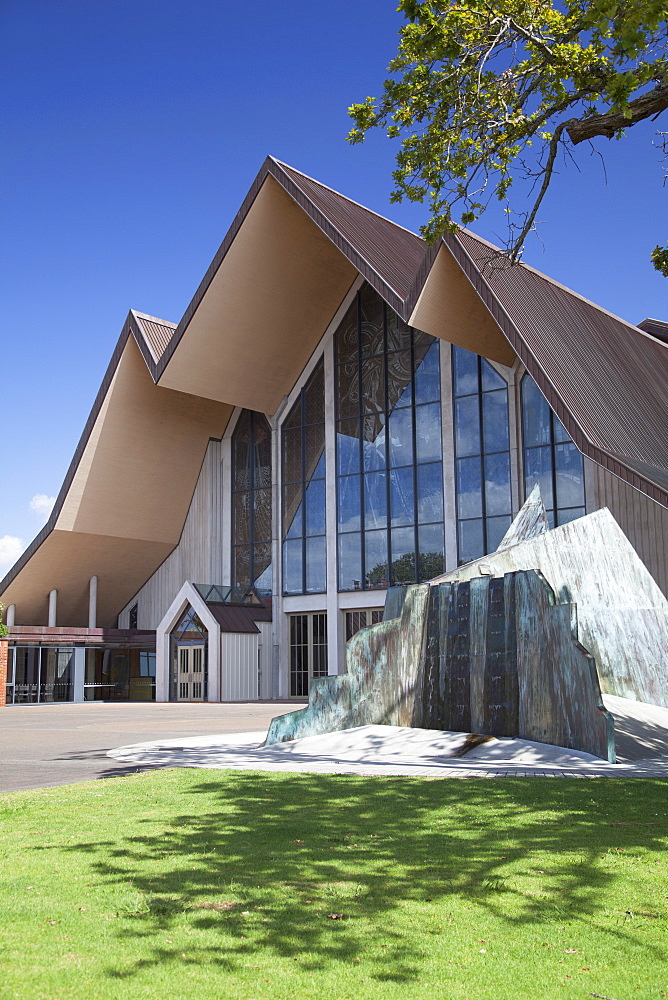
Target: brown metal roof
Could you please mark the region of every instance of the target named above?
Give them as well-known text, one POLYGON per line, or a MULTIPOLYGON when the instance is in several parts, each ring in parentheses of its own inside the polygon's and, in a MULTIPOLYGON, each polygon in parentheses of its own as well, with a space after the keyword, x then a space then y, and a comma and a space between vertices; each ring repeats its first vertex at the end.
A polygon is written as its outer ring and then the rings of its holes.
MULTIPOLYGON (((443 240, 583 453, 658 502, 668 507, 668 348, 660 340, 668 325, 656 320, 643 321, 648 334, 620 320, 525 265, 490 268, 490 257, 500 253, 464 230, 443 240)), ((352 264, 406 321, 411 314, 441 243, 427 247, 420 238, 295 170, 268 156, 178 327, 153 317, 131 312, 127 319, 49 521, 0 584, 1 594, 52 532, 130 335, 137 343, 153 380, 157 383, 268 176, 273 177, 352 264)))
POLYGON ((220 603, 207 602, 207 607, 224 632, 243 633, 259 633, 255 621, 271 621, 271 613, 264 607, 245 607, 220 603))
POLYGON ((666 343, 668 343, 668 322, 663 321, 650 318, 646 318, 638 324, 638 328, 648 333, 666 343))
POLYGON ((132 314, 136 320, 151 351, 155 362, 159 360, 169 344, 178 324, 176 324, 132 310, 132 314))
POLYGON ((443 238, 581 451, 660 503, 668 507, 668 347, 526 265, 510 266, 490 245, 466 231, 443 238))
MULTIPOLYGON (((363 260, 403 302, 407 299, 418 271, 424 259, 428 247, 420 237, 375 213, 285 164, 278 163, 283 172, 303 194, 313 208, 321 212, 323 217, 360 256, 363 260)), ((329 236, 328 227, 321 226, 329 236)))

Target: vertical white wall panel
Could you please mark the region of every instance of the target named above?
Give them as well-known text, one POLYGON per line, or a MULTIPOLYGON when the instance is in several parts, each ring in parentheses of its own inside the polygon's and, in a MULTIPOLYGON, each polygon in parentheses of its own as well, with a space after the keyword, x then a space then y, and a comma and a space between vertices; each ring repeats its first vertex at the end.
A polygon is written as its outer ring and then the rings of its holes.
POLYGON ((245 701, 258 699, 259 657, 260 646, 258 634, 230 633, 221 633, 221 653, 220 666, 221 676, 220 701, 245 701))
POLYGON ((257 626, 260 630, 260 636, 258 637, 260 656, 260 670, 261 674, 260 687, 260 698, 265 699, 270 699, 273 697, 272 690, 272 662, 273 664, 272 639, 273 633, 272 622, 258 622, 257 626))
MULTIPOLYGON (((223 583, 222 507, 223 497, 221 442, 212 440, 208 446, 179 543, 176 548, 123 610, 119 616, 119 628, 129 628, 129 608, 138 603, 138 629, 155 629, 186 579, 196 583, 223 583)), ((178 477, 179 471, 175 466, 174 475, 178 477)), ((156 509, 155 515, 158 519, 161 513, 156 509)))

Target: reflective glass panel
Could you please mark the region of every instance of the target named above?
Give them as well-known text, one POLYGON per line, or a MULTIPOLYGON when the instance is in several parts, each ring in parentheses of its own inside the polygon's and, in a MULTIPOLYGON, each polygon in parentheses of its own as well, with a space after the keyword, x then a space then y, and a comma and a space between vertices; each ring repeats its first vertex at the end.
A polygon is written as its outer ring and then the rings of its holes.
POLYGON ((283 431, 282 436, 283 462, 283 483, 300 482, 302 477, 301 432, 298 428, 283 431))
POLYGON ((385 362, 384 357, 380 355, 362 361, 361 366, 362 388, 362 407, 364 413, 384 413, 386 408, 385 399, 385 362))
POLYGON ((393 527, 414 523, 415 512, 414 481, 412 465, 403 468, 391 470, 390 475, 390 499, 391 521, 393 527))
POLYGON ((339 531, 350 531, 357 530, 361 527, 360 490, 361 476, 348 476, 339 478, 338 488, 338 519, 339 531))
POLYGON ((303 418, 305 424, 324 423, 325 418, 324 405, 324 367, 321 360, 315 367, 303 391, 304 407, 304 414, 303 418))
POLYGON ((507 390, 507 384, 505 380, 486 359, 481 359, 482 388, 483 392, 487 391, 500 389, 507 390))
POLYGON ((562 525, 581 517, 585 516, 585 507, 572 507, 574 508, 559 509, 557 512, 557 516, 556 521, 557 525, 562 525))
POLYGON ((358 419, 340 421, 337 425, 337 475, 343 475, 358 472, 360 467, 360 431, 358 419))
POLYGON ((306 590, 309 593, 326 591, 326 538, 322 537, 306 538, 306 590))
POLYGON ((392 559, 391 571, 392 583, 396 585, 404 583, 416 582, 415 559, 415 533, 413 528, 399 528, 391 530, 392 559))
POLYGON ((521 391, 522 399, 522 412, 523 442, 525 448, 550 443, 550 410, 547 402, 533 380, 528 375, 522 379, 521 391))
POLYGON ((468 518, 482 516, 481 462, 479 457, 473 458, 460 459, 456 460, 456 477, 457 513, 459 518, 468 518))
POLYGON ((579 451, 573 443, 555 444, 554 452, 555 460, 556 494, 558 508, 579 507, 584 507, 584 488, 583 465, 582 457, 579 451))
POLYGON ((478 365, 478 356, 462 348, 458 348, 453 351, 453 393, 455 397, 476 394, 479 388, 478 365))
POLYGON ((413 413, 412 409, 401 409, 393 411, 389 418, 389 450, 391 466, 399 466, 412 464, 413 460, 413 413))
POLYGON ((432 403, 416 407, 415 411, 416 425, 416 438, 417 454, 416 459, 418 463, 435 461, 441 459, 441 435, 440 404, 432 403))
POLYGON ((388 351, 397 351, 406 349, 410 349, 411 339, 411 329, 393 310, 388 308, 387 313, 388 330, 387 333, 387 347, 388 351))
POLYGON ((286 540, 283 544, 283 589, 286 594, 296 593, 294 594, 302 593, 302 538, 286 540))
POLYGON ((254 490, 254 532, 253 543, 263 542, 271 540, 272 532, 271 489, 265 488, 254 490))
POLYGON ((384 304, 380 297, 370 285, 365 284, 359 292, 361 323, 361 350, 362 356, 381 354, 384 350, 384 304))
POLYGON ((392 409, 411 405, 413 397, 411 374, 411 354, 410 350, 388 354, 387 362, 388 382, 388 409, 392 409))
POLYGON ((443 475, 442 464, 438 462, 419 466, 417 470, 418 494, 418 519, 420 523, 431 522, 443 522, 443 475))
POLYGON ((537 482, 540 486, 543 502, 547 510, 553 510, 553 483, 551 447, 548 445, 543 447, 526 448, 524 454, 526 491, 527 497, 537 482))
POLYGON ((365 473, 364 480, 364 514, 366 531, 367 530, 387 527, 387 485, 386 472, 365 473))
POLYGON ((233 547, 233 578, 237 584, 246 585, 251 583, 251 579, 250 556, 251 550, 249 545, 238 545, 233 547))
POLYGON ((510 458, 509 451, 484 456, 485 483, 485 512, 488 517, 498 515, 511 513, 510 468, 510 458))
POLYGON ((250 543, 250 503, 251 495, 250 490, 238 493, 232 493, 233 515, 233 544, 250 543))
POLYGON ((383 413, 375 416, 368 416, 363 419, 363 466, 365 471, 379 470, 386 467, 386 441, 385 422, 387 418, 383 413))
POLYGON ((420 581, 427 581, 444 572, 444 533, 442 524, 422 525, 418 530, 419 544, 419 571, 420 581))
POLYGON ((508 400, 507 388, 482 394, 484 439, 483 443, 485 452, 509 451, 508 400))
POLYGON ((337 484, 339 531, 339 584, 341 589, 361 589, 383 586, 388 577, 387 556, 398 565, 388 571, 404 580, 415 579, 417 555, 416 522, 431 519, 442 527, 443 511, 441 418, 440 413, 440 343, 433 337, 405 325, 368 285, 358 298, 362 318, 357 335, 364 348, 357 353, 349 349, 353 339, 349 328, 336 333, 335 357, 351 372, 346 380, 339 367, 337 386, 338 412, 349 417, 337 425, 337 484), (360 373, 362 406, 357 422, 348 398, 357 391, 352 385, 352 371, 360 373), (361 484, 356 481, 357 457, 350 442, 362 439, 361 463, 363 475, 361 484), (416 475, 420 475, 420 498, 416 497, 416 475), (363 489, 361 510, 358 501, 360 484, 363 489), (345 343, 338 344, 339 335, 345 343))
POLYGON ((306 519, 305 534, 308 536, 325 534, 326 530, 326 516, 325 479, 321 480, 312 480, 308 485, 306 489, 306 519))
POLYGON ((358 306, 356 298, 349 308, 338 330, 335 342, 336 362, 339 364, 344 363, 355 362, 358 350, 358 306))
POLYGON ((458 457, 481 454, 481 444, 479 406, 478 395, 465 397, 455 400, 455 443, 456 453, 458 457))
POLYGON ((362 588, 361 564, 361 536, 358 532, 350 534, 340 534, 338 543, 339 553, 339 589, 343 591, 358 590, 362 588))
POLYGON ((303 534, 303 524, 302 519, 303 515, 302 496, 303 487, 301 482, 297 483, 289 484, 283 487, 283 537, 294 538, 303 534))
POLYGON ((367 587, 383 588, 388 586, 387 543, 387 530, 376 531, 365 531, 365 549, 366 583, 367 587))
POLYGON ((360 406, 359 383, 359 370, 357 364, 350 364, 339 366, 337 372, 337 399, 338 403, 337 412, 339 419, 344 419, 359 415, 360 406))
POLYGON ((458 542, 459 564, 469 562, 485 554, 484 550, 483 519, 460 521, 458 525, 458 542))
POLYGON ((272 547, 271 542, 262 543, 256 544, 254 548, 254 572, 255 578, 253 582, 259 594, 271 594, 273 578, 272 569, 272 547))
POLYGON ((440 400, 440 384, 439 343, 432 343, 421 362, 417 366, 415 377, 415 400, 418 404, 440 400))
POLYGON ((509 528, 512 520, 510 516, 499 516, 497 517, 491 517, 487 519, 487 554, 495 551, 509 528))

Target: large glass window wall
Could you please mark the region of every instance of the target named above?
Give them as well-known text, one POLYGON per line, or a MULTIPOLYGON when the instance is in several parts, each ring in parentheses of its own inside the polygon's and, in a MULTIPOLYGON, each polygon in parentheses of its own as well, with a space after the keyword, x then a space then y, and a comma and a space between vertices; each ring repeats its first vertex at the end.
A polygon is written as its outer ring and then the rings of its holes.
POLYGON ((507 383, 486 359, 454 345, 452 351, 458 550, 459 564, 466 563, 496 549, 511 522, 512 515, 508 391, 507 383))
POLYGON ((155 682, 156 664, 155 651, 146 649, 108 647, 103 649, 87 648, 85 652, 85 666, 84 697, 85 701, 155 701, 155 682))
POLYGON ((324 366, 321 358, 283 423, 281 432, 282 480, 283 591, 285 595, 324 592, 326 588, 326 532, 324 366))
POLYGON ((360 290, 341 324, 335 338, 336 371, 338 567, 339 591, 372 589, 429 579, 444 570, 443 494, 439 341, 406 325, 368 284, 360 290))
POLYGON ((524 476, 525 490, 527 497, 535 485, 539 483, 550 527, 561 525, 586 514, 585 503, 584 469, 582 456, 559 420, 553 412, 532 377, 527 374, 522 379, 521 388, 524 476))
POLYGON ((271 457, 271 429, 265 415, 244 409, 233 432, 232 445, 232 578, 235 585, 242 587, 253 585, 260 594, 272 594, 272 480, 271 457))
POLYGON ((29 704, 73 701, 73 670, 74 651, 72 647, 65 648, 30 646, 15 646, 8 649, 7 704, 29 704))

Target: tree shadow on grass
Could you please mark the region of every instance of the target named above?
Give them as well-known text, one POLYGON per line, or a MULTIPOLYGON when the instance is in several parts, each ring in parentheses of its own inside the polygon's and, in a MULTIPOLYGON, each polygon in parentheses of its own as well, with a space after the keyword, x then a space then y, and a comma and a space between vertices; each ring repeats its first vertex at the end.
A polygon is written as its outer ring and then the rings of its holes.
MULTIPOLYGON (((123 914, 122 935, 143 939, 145 959, 108 971, 109 976, 126 978, 177 957, 164 943, 164 932, 181 925, 186 914, 189 928, 214 933, 214 944, 196 944, 180 961, 215 964, 222 972, 246 967, 261 949, 283 959, 296 959, 304 972, 323 969, 335 962, 353 963, 363 950, 366 974, 377 981, 410 982, 419 975, 429 948, 407 926, 402 908, 413 900, 425 906, 425 932, 431 903, 443 922, 445 902, 466 900, 475 915, 487 911, 511 930, 524 923, 590 922, 615 884, 615 866, 623 852, 663 851, 668 830, 666 783, 659 780, 480 779, 476 780, 367 779, 353 776, 249 773, 228 771, 174 786, 183 797, 183 812, 168 823, 146 818, 146 833, 95 843, 74 844, 71 850, 91 853, 95 869, 105 882, 131 884, 137 892, 136 910, 123 914)), ((628 936, 622 908, 617 922, 606 930, 620 946, 628 936)), ((664 957, 654 944, 643 943, 648 958, 664 957)))

